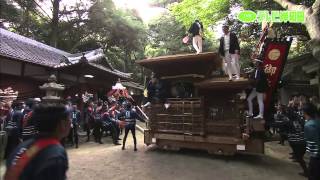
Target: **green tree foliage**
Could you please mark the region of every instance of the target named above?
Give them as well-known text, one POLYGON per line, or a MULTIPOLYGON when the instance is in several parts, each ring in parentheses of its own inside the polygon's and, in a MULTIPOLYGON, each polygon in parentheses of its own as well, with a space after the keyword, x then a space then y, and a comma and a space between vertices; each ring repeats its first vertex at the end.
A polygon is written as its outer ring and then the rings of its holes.
MULTIPOLYGON (((187 44, 187 45, 182 43, 182 38, 186 36, 186 27, 182 23, 178 22, 172 14, 168 12, 162 14, 158 17, 149 22, 148 27, 149 27, 148 32, 148 38, 149 42, 146 48, 145 54, 149 57, 153 57, 165 55, 169 55, 185 53, 189 53, 193 51, 191 43, 187 44)), ((211 42, 206 40, 205 39, 203 48, 206 52, 211 46, 211 42)), ((190 42, 192 39, 190 37, 190 42)))
MULTIPOLYGON (((232 11, 233 8, 238 8, 255 11, 260 10, 283 10, 283 6, 278 2, 288 2, 295 3, 292 5, 302 5, 306 8, 313 8, 313 12, 316 13, 319 8, 315 0, 308 0, 304 1, 296 0, 285 1, 277 0, 269 1, 271 0, 232 0, 228 1, 220 0, 184 0, 181 2, 172 4, 170 8, 176 18, 187 28, 195 19, 199 19, 203 22, 205 27, 207 27, 206 32, 207 37, 213 40, 215 46, 218 44, 217 39, 218 37, 211 36, 214 31, 213 27, 222 21, 231 25, 231 30, 237 34, 241 43, 241 58, 245 65, 247 60, 249 61, 252 50, 258 42, 260 36, 262 32, 261 24, 257 23, 253 23, 245 24, 237 20, 232 11)), ((276 23, 272 26, 278 37, 289 36, 294 36, 296 41, 291 48, 289 56, 292 57, 311 51, 307 43, 310 39, 310 33, 314 28, 305 28, 309 26, 307 25, 290 23, 276 23)), ((318 33, 312 33, 314 37, 318 33)), ((294 7, 299 9, 299 6, 294 7)))
POLYGON ((149 44, 146 48, 146 55, 149 57, 154 57, 158 56, 176 54, 184 52, 189 52, 191 51, 190 47, 182 43, 181 39, 185 36, 186 29, 181 23, 177 22, 173 16, 169 13, 165 13, 160 16, 152 20, 148 25, 149 44))
MULTIPOLYGON (((279 32, 279 36, 292 35, 297 35, 304 36, 308 39, 310 38, 306 29, 304 25, 303 24, 295 23, 275 23, 273 27, 279 32)), ((283 8, 277 3, 273 1, 269 1, 265 0, 261 1, 249 0, 240 0, 240 4, 243 8, 243 9, 256 11, 259 10, 266 10, 270 11, 275 10, 283 10, 283 8)), ((311 6, 314 2, 314 0, 307 0, 303 1, 299 0, 291 0, 291 2, 296 3, 300 5, 304 5, 311 6)), ((257 23, 252 23, 249 25, 253 25, 256 27, 257 23)), ((258 26, 260 29, 261 27, 258 26)))
POLYGON ((199 19, 203 24, 205 29, 207 30, 218 21, 222 19, 228 15, 230 7, 230 1, 228 0, 183 0, 182 2, 173 4, 170 8, 175 16, 179 22, 182 22, 184 26, 188 27, 189 26, 197 19, 199 19))
MULTIPOLYGON (((245 9, 256 10, 263 10, 261 9, 270 10, 276 10, 283 9, 279 4, 273 1, 265 0, 239 0, 239 3, 241 3, 243 7, 247 8, 245 9)), ((314 0, 291 0, 289 1, 298 5, 304 5, 310 7, 316 1, 314 0)))
POLYGON ((207 42, 211 42, 210 51, 217 52, 219 45, 219 38, 216 33, 219 27, 218 24, 226 23, 230 25, 231 31, 235 32, 239 38, 241 49, 241 62, 244 62, 244 64, 248 64, 247 61, 249 61, 250 56, 254 43, 258 38, 259 34, 259 28, 257 25, 251 26, 246 26, 246 28, 241 28, 244 25, 236 19, 231 12, 233 8, 239 6, 239 2, 235 1, 225 0, 184 0, 179 3, 172 4, 170 9, 179 22, 183 23, 183 24, 187 29, 193 23, 195 19, 199 19, 203 24, 205 28, 205 34, 207 42), (242 29, 247 30, 242 33, 242 29), (250 41, 248 42, 242 42, 244 41, 250 41))
MULTIPOLYGON (((304 24, 290 23, 277 23, 273 24, 273 26, 274 31, 275 30, 278 37, 288 36, 292 36, 295 37, 295 42, 293 47, 291 47, 289 57, 294 57, 311 51, 310 47, 307 42, 311 39, 310 38, 307 28, 304 24)), ((243 9, 257 11, 255 10, 260 10, 262 9, 271 11, 272 10, 283 10, 283 7, 278 3, 274 1, 269 1, 265 0, 263 1, 245 0, 241 0, 239 1, 243 9)), ((302 5, 310 8, 313 4, 314 4, 315 0, 307 0, 303 1, 299 0, 290 0, 290 2, 294 3, 297 5, 302 5)), ((248 25, 250 26, 253 31, 253 29, 256 31, 261 32, 261 28, 260 24, 256 23, 252 23, 248 25)))
MULTIPOLYGON (((133 56, 136 52, 144 50, 146 39, 146 29, 141 19, 138 17, 136 12, 131 10, 116 10, 111 0, 106 0, 95 3, 90 9, 88 15, 89 19, 89 29, 94 39, 101 43, 105 49, 107 53, 111 54, 115 58, 114 61, 121 59, 123 62, 123 66, 122 70, 129 72, 128 68, 132 65, 133 56), (123 51, 120 54, 119 50, 123 51)), ((114 64, 119 65, 119 62, 115 62, 114 64)))
POLYGON ((37 40, 45 42, 43 39, 46 34, 48 29, 44 28, 46 23, 49 19, 40 13, 38 9, 36 9, 36 4, 34 1, 12 0, 0 0, 0 18, 3 24, 8 23, 10 26, 10 30, 18 33, 25 36, 32 37, 37 40))
POLYGON ((23 12, 18 9, 13 4, 9 3, 8 4, 6 0, 0 0, 0 16, 3 22, 10 23, 17 23, 21 22, 20 19, 22 13, 23 12))
POLYGON ((89 30, 89 20, 87 16, 89 9, 83 2, 79 2, 69 9, 65 7, 59 13, 60 20, 59 25, 57 47, 73 53, 86 51, 96 49, 100 47, 96 42, 94 38, 92 38, 92 34, 89 30))
POLYGON ((151 0, 151 5, 159 7, 167 8, 168 6, 169 5, 176 2, 180 2, 183 0, 151 0))
POLYGON ((60 49, 73 53, 102 48, 111 63, 118 69, 128 72, 134 72, 141 76, 140 70, 134 65, 133 60, 144 58, 144 49, 147 37, 146 28, 143 23, 135 11, 127 9, 126 10, 116 9, 112 0, 99 0, 79 1, 75 5, 66 7, 61 7, 60 0, 36 0, 32 1, 14 0, 0 0, 1 4, 1 17, 5 17, 4 22, 9 24, 9 30, 13 31, 19 34, 56 46, 60 49), (59 9, 59 11, 53 11, 51 17, 41 11, 41 2, 49 1, 45 3, 55 5, 55 10, 59 9), (52 24, 56 24, 54 29, 52 24))

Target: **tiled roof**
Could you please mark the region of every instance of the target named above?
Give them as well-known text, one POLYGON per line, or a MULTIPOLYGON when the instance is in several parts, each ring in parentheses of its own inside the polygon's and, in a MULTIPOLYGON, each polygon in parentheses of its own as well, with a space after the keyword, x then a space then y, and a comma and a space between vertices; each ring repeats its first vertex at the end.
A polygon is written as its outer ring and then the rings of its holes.
POLYGON ((67 56, 72 55, 66 52, 49 46, 40 42, 31 39, 0 28, 0 55, 6 57, 24 61, 44 66, 53 67, 59 63, 67 60, 67 56))
POLYGON ((65 68, 70 67, 79 63, 80 63, 82 57, 85 57, 88 65, 93 67, 110 73, 126 79, 130 78, 130 73, 126 73, 119 71, 115 69, 106 61, 105 60, 105 64, 106 62, 108 67, 104 66, 106 65, 99 64, 100 60, 105 59, 107 59, 106 58, 102 50, 103 49, 96 49, 98 50, 89 51, 82 53, 74 54, 70 56, 68 56, 68 60, 67 62, 63 62, 53 67, 57 69, 61 68, 65 68))
POLYGON ((53 67, 55 68, 59 68, 69 66, 80 63, 81 58, 84 56, 88 62, 97 62, 102 59, 105 59, 105 56, 102 50, 103 49, 95 49, 97 50, 88 51, 86 52, 69 55, 67 58, 67 61, 61 62, 53 67))
POLYGON ((222 60, 217 52, 206 52, 205 53, 195 54, 182 54, 156 57, 148 59, 136 61, 136 63, 150 70, 156 74, 159 78, 164 77, 174 77, 182 75, 188 75, 192 74, 204 76, 209 76, 214 70, 218 70, 221 66, 222 60))
POLYGON ((52 47, 37 41, 31 39, 0 28, 0 56, 14 59, 40 65, 45 66, 56 69, 63 68, 67 68, 70 66, 80 63, 83 56, 86 58, 88 64, 102 70, 118 76, 124 78, 130 78, 130 74, 119 71, 113 68, 107 61, 103 61, 102 65, 98 63, 102 61, 100 60, 106 59, 102 49, 98 49, 81 53, 71 54, 67 52, 52 47))
POLYGON ((93 63, 89 63, 89 65, 96 68, 110 73, 118 76, 122 78, 126 78, 126 79, 130 78, 130 74, 128 73, 124 73, 120 71, 116 70, 114 70, 114 71, 99 64, 93 63))

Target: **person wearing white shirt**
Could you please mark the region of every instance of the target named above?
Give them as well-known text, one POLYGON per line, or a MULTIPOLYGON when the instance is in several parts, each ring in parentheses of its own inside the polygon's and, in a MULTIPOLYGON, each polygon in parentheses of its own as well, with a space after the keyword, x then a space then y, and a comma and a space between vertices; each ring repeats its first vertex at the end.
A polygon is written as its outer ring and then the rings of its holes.
POLYGON ((239 60, 240 48, 238 40, 235 34, 231 32, 229 32, 229 27, 226 25, 224 25, 223 28, 224 35, 220 38, 220 42, 219 53, 223 58, 226 65, 225 70, 229 77, 229 81, 232 81, 233 76, 231 75, 236 74, 236 79, 237 81, 240 77, 240 69, 239 60))

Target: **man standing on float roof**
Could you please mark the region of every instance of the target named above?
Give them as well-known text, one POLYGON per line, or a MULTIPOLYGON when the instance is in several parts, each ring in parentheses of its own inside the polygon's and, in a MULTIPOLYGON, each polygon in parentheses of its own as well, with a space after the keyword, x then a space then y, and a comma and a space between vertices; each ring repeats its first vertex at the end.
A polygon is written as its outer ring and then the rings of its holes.
POLYGON ((240 67, 239 62, 240 48, 237 36, 233 33, 229 31, 229 26, 227 25, 223 25, 222 29, 224 34, 220 39, 220 41, 219 54, 223 57, 224 61, 227 65, 225 69, 225 70, 229 77, 229 81, 232 81, 233 75, 233 71, 236 75, 236 79, 237 81, 240 77, 240 67))
POLYGON ((198 54, 202 52, 202 45, 203 27, 202 23, 198 20, 195 20, 195 21, 191 26, 188 31, 191 35, 192 33, 193 39, 193 46, 196 51, 197 55, 198 54))

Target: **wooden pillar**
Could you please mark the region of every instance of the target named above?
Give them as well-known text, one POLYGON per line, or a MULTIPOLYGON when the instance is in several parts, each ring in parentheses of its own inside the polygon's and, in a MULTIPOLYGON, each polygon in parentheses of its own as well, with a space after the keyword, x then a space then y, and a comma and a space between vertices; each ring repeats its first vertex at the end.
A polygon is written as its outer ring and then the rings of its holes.
POLYGON ((77 94, 78 92, 78 97, 80 100, 79 104, 78 105, 78 109, 82 112, 84 107, 84 103, 82 98, 82 94, 85 94, 85 83, 80 82, 81 76, 82 78, 82 73, 79 73, 81 74, 77 76, 76 85, 77 88, 78 86, 77 94))
POLYGON ((61 75, 60 71, 58 71, 54 74, 56 74, 57 80, 58 82, 61 81, 61 75))
POLYGON ((78 96, 80 99, 80 103, 77 105, 79 106, 78 109, 82 112, 84 107, 84 103, 82 98, 82 94, 86 93, 85 92, 84 88, 82 83, 78 83, 77 87, 78 86, 79 86, 78 91, 78 96))

